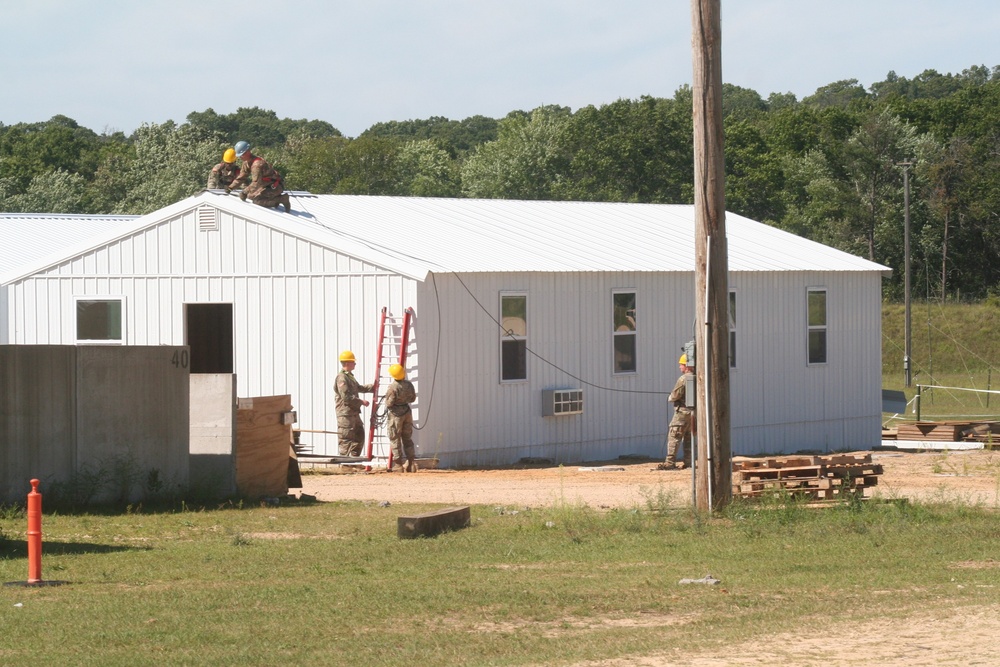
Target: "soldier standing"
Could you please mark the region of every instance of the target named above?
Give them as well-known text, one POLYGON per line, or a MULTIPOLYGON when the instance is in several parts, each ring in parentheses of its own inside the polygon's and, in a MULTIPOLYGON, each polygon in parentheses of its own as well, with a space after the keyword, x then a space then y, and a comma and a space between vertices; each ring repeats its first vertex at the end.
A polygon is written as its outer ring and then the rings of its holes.
POLYGON ((236 160, 236 154, 234 148, 229 148, 224 152, 222 162, 214 166, 209 175, 207 183, 207 189, 223 189, 228 188, 240 171, 240 167, 235 164, 236 160))
POLYGON ((673 470, 677 468, 676 461, 678 447, 683 446, 683 461, 680 467, 687 468, 691 466, 692 454, 692 424, 694 417, 694 410, 686 406, 686 384, 688 376, 693 374, 695 368, 687 365, 687 355, 683 354, 679 359, 679 369, 681 373, 668 399, 674 406, 674 415, 669 425, 667 453, 664 463, 658 465, 659 470, 673 470))
POLYGON ((240 195, 241 200, 250 199, 253 203, 264 207, 276 208, 279 203, 284 207, 285 212, 290 212, 290 198, 283 188, 283 179, 277 171, 262 158, 253 154, 247 141, 239 141, 235 146, 235 153, 242 161, 239 174, 226 189, 227 194, 237 187, 243 185, 240 195))
POLYGON ((388 436, 390 440, 393 459, 398 463, 402 472, 416 472, 414 445, 412 438, 413 428, 413 418, 410 404, 416 399, 415 389, 412 383, 405 378, 405 369, 399 364, 392 364, 389 368, 389 374, 393 377, 394 381, 387 390, 385 396, 385 404, 388 415, 388 436))
POLYGON ((335 403, 338 428, 339 455, 356 457, 361 455, 364 436, 364 427, 360 416, 361 406, 369 406, 369 401, 360 398, 358 393, 372 393, 373 384, 360 384, 352 374, 357 363, 353 351, 345 350, 339 356, 342 368, 335 381, 335 403))

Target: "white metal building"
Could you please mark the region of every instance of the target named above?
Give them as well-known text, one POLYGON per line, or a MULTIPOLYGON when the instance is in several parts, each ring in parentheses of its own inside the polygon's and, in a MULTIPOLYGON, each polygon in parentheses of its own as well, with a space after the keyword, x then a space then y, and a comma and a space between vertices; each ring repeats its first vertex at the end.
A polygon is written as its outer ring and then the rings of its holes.
MULTIPOLYGON (((0 256, 0 344, 190 345, 192 372, 234 372, 240 396, 291 394, 302 430, 336 431, 332 387, 343 348, 357 353, 359 381, 374 379, 380 310, 399 316, 409 307, 415 312, 406 366, 418 392, 415 414, 418 456, 439 456, 442 465, 505 464, 530 456, 564 462, 607 460, 631 453, 662 457, 671 410, 665 397, 674 383, 680 347, 694 336, 694 216, 692 206, 670 205, 378 197, 294 194, 293 214, 257 207, 214 192, 205 192, 140 218, 115 220, 88 236, 51 244, 52 253, 15 263, 0 256)), ((880 287, 887 268, 733 214, 728 214, 733 452, 739 454, 868 448, 880 443, 880 287)), ((31 217, 2 216, 5 245, 31 243, 31 217)), ((316 453, 337 453, 335 435, 310 437, 316 453)))

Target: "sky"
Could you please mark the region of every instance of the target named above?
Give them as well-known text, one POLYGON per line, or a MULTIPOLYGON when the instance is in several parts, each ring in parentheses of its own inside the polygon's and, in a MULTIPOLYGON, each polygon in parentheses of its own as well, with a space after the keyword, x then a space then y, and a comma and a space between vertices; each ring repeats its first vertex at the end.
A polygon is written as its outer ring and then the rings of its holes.
MULTIPOLYGON (((211 108, 221 115, 254 106, 274 111, 281 118, 325 120, 351 138, 378 122, 444 117, 459 120, 476 115, 501 118, 511 111, 555 104, 576 109, 646 96, 667 97, 692 80, 691 0, 247 0, 236 2, 117 0, 0 0, 0 61, 6 64, 0 87, 0 123, 40 122, 61 114, 96 132, 133 131, 143 123, 184 122, 189 113, 211 108)), ((891 72, 910 79, 928 69, 955 74, 975 65, 1000 66, 1000 1, 980 0, 721 0, 723 81, 767 95, 792 92, 800 99, 830 83, 855 78, 866 88, 891 72)))

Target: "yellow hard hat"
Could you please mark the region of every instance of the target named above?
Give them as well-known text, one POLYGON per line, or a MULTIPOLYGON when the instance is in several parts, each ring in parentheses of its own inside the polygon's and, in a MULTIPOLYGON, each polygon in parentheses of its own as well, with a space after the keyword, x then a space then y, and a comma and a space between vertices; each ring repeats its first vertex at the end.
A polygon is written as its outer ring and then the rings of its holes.
POLYGON ((682 354, 679 359, 679 364, 682 365, 687 365, 687 358, 686 354, 682 354))
POLYGON ((230 164, 235 162, 236 158, 236 154, 234 148, 228 148, 224 153, 223 157, 223 161, 230 164))
POLYGON ((355 354, 350 350, 346 350, 341 352, 339 356, 339 360, 341 363, 346 362, 356 362, 355 354))
POLYGON ((389 372, 390 376, 397 380, 403 380, 405 377, 405 371, 402 365, 398 364, 392 364, 389 368, 389 372))

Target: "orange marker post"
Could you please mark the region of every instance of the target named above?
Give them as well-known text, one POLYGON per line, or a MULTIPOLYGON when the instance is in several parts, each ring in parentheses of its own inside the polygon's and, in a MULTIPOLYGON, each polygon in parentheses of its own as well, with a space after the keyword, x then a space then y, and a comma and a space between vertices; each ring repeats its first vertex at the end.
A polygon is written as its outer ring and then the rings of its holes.
POLYGON ((28 565, 28 584, 36 584, 42 581, 41 574, 41 562, 42 542, 41 519, 42 514, 41 507, 42 496, 38 491, 39 479, 30 479, 32 489, 27 496, 27 516, 28 520, 27 537, 28 565))

